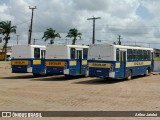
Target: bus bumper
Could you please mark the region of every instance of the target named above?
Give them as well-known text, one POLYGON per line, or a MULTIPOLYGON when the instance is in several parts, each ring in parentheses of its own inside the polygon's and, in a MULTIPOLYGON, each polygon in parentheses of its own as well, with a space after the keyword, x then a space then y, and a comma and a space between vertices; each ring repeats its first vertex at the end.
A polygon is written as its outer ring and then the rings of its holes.
POLYGON ((32 72, 32 67, 29 67, 29 68, 26 66, 12 66, 12 73, 25 73, 32 72))
POLYGON ((110 72, 109 75, 110 78, 115 78, 115 72, 110 72))
POLYGON ((46 69, 46 73, 50 75, 60 75, 64 74, 63 70, 64 72, 64 67, 47 67, 46 69))

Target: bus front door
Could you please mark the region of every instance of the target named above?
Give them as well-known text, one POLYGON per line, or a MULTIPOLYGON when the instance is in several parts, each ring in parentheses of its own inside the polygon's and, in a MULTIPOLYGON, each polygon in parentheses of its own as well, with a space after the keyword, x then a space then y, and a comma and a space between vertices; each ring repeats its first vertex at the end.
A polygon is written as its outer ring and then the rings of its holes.
POLYGON ((125 70, 126 66, 126 51, 120 51, 120 71, 119 69, 120 75, 119 73, 120 77, 119 75, 120 78, 125 78, 125 72, 126 68, 125 70))
POLYGON ((77 50, 77 59, 76 64, 77 62, 76 69, 76 73, 77 75, 81 74, 81 70, 82 62, 82 50, 77 50))

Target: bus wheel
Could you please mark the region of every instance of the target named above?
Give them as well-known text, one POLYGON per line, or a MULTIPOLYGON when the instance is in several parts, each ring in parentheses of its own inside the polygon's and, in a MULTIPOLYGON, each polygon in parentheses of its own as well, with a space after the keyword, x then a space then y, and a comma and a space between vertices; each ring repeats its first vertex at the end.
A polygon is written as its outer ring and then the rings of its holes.
POLYGON ((128 71, 128 75, 127 79, 130 80, 132 79, 132 74, 131 70, 128 71))
POLYGON ((70 79, 72 77, 70 75, 66 74, 64 75, 66 79, 70 79))
POLYGON ((40 77, 42 75, 34 73, 33 72, 33 76, 36 77, 40 77))

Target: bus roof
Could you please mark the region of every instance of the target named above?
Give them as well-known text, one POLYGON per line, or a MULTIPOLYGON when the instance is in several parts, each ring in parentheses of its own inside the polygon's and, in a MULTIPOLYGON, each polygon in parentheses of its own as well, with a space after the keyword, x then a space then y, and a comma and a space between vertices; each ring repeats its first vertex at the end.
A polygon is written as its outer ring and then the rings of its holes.
POLYGON ((15 45, 12 47, 27 47, 25 46, 36 48, 34 47, 42 48, 46 48, 46 46, 42 45, 15 45))
POLYGON ((64 46, 72 48, 72 47, 75 48, 89 48, 89 46, 81 45, 59 45, 53 44, 51 45, 52 44, 46 46, 64 46))
POLYGON ((90 46, 112 46, 116 48, 125 49, 134 49, 145 50, 149 50, 153 51, 155 49, 151 48, 144 47, 132 46, 127 46, 121 45, 107 44, 95 44, 90 46))

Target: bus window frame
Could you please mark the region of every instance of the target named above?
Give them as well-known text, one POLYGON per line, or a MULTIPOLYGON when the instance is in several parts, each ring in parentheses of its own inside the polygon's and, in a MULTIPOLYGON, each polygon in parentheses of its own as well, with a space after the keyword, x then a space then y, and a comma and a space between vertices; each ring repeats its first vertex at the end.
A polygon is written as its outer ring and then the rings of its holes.
POLYGON ((40 59, 41 55, 41 51, 40 48, 34 48, 34 58, 36 59, 40 59), (37 49, 38 51, 39 52, 36 51, 37 49))
POLYGON ((88 54, 88 48, 83 48, 83 59, 87 59, 88 57, 87 58, 88 54), (86 51, 85 52, 85 50, 86 50, 86 51))
POLYGON ((70 59, 76 59, 76 49, 75 48, 70 48, 70 59), (74 50, 73 52, 72 50, 74 50), (72 55, 74 55, 72 56, 72 55), (73 57, 73 56, 75 56, 73 57))
POLYGON ((116 48, 116 61, 120 61, 120 49, 118 48, 116 48))
POLYGON ((45 59, 46 50, 41 50, 41 59, 45 59))

